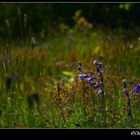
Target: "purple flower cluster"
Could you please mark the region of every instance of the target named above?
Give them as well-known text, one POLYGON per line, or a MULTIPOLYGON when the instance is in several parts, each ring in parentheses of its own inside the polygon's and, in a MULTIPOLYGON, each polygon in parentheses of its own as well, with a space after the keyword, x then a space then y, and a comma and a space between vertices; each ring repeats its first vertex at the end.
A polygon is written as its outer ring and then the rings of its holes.
POLYGON ((135 93, 139 93, 140 91, 140 84, 136 84, 133 89, 134 94, 135 93))
MULTIPOLYGON (((102 84, 102 83, 96 80, 95 77, 84 73, 82 73, 78 75, 79 78, 83 80, 84 79, 86 79, 87 83, 93 88, 95 89, 101 88, 102 84)), ((96 68, 97 72, 100 72, 101 68, 101 63, 98 63, 96 60, 92 63, 96 65, 96 68)), ((78 69, 78 71, 82 72, 82 65, 80 62, 78 69)), ((103 91, 100 89, 99 89, 97 93, 99 94, 103 94, 103 91)))
POLYGON ((140 84, 137 84, 133 82, 127 82, 127 80, 125 79, 122 80, 123 86, 123 91, 127 97, 128 95, 127 83, 133 85, 134 85, 133 90, 134 93, 139 93, 140 91, 140 84))
POLYGON ((95 60, 94 59, 93 64, 97 65, 96 66, 96 71, 99 72, 100 72, 102 63, 98 62, 95 60))

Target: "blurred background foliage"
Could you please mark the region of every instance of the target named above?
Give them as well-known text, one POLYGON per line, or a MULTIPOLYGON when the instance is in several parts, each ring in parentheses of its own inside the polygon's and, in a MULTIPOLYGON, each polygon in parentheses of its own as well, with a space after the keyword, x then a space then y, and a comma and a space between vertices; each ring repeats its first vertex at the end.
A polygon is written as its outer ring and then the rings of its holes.
MULTIPOLYGON (((121 30, 130 28, 139 27, 140 20, 139 16, 140 10, 140 4, 136 3, 78 3, 76 4, 68 3, 16 3, 1 3, 0 6, 0 41, 12 39, 17 41, 20 40, 24 40, 34 35, 39 36, 44 36, 50 34, 50 32, 57 32, 58 28, 60 24, 67 25, 71 27, 75 26, 75 22, 77 24, 86 24, 90 23, 95 26, 94 27, 98 26, 102 26, 108 28, 121 30), (81 18, 75 19, 79 16, 77 12, 77 17, 73 17, 76 16, 76 11, 80 10, 80 14, 81 18)), ((87 25, 90 26, 92 25, 87 25)))

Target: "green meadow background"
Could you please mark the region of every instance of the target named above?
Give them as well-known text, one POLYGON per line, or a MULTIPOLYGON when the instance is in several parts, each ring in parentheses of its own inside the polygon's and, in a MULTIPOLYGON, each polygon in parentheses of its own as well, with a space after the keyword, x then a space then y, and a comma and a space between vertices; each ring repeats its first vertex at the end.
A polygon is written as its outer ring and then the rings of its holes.
POLYGON ((131 116, 128 112, 128 100, 123 91, 123 79, 139 84, 140 80, 140 31, 139 22, 140 4, 132 3, 90 3, 84 4, 80 3, 76 4, 60 3, 41 3, 0 3, 0 127, 3 128, 136 128, 140 127, 140 93, 133 93, 133 85, 128 85, 129 94, 131 103, 131 116), (96 68, 93 62, 95 60, 102 62, 102 67, 104 82, 104 101, 101 95, 97 94, 97 90, 89 86, 85 80, 81 80, 78 76, 80 73, 77 69, 80 61, 85 73, 90 73, 96 76, 96 68))

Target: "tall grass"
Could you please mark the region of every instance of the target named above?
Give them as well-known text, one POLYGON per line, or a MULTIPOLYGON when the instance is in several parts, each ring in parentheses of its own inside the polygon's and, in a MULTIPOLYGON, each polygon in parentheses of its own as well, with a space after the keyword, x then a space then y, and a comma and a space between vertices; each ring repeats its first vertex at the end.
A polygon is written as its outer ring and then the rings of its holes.
MULTIPOLYGON (((139 93, 130 92, 132 115, 133 113, 133 126, 130 122, 127 112, 127 99, 123 92, 122 79, 126 78, 129 81, 140 82, 139 75, 139 69, 140 65, 139 56, 139 40, 134 38, 131 42, 124 39, 108 30, 104 31, 99 28, 89 30, 89 24, 85 22, 88 26, 81 28, 81 24, 72 28, 68 28, 68 30, 56 33, 53 37, 46 37, 46 41, 39 45, 36 45, 36 41, 34 37, 32 38, 30 43, 26 43, 22 46, 15 42, 7 45, 1 46, 0 50, 0 127, 5 128, 9 127, 14 128, 32 127, 55 128, 99 128, 103 127, 108 128, 116 128, 139 127, 140 125, 139 113, 140 113, 139 93), (81 61, 84 72, 95 76, 102 84, 101 89, 103 93, 97 95, 97 91, 89 85, 85 79, 81 81, 77 76, 80 74, 77 68, 79 60, 81 61), (102 72, 97 74, 92 60, 96 60, 102 63, 102 72)), ((27 16, 25 12, 24 17, 24 29, 26 35, 27 27, 27 16)), ((132 91, 133 87, 129 85, 128 89, 132 91)), ((8 29, 10 37, 10 26, 8 29)), ((8 19, 6 23, 8 27, 8 19)))

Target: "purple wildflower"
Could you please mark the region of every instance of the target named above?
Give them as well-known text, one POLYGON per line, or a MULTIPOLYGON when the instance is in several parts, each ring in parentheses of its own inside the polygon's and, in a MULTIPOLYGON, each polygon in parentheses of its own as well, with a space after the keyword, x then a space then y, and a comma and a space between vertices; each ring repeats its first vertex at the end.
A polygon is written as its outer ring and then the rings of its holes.
POLYGON ((98 90, 98 94, 103 94, 103 92, 100 88, 100 90, 98 90))
POLYGON ((123 91, 126 96, 129 97, 128 90, 127 88, 124 88, 123 91))
POLYGON ((138 93, 140 90, 140 84, 136 84, 138 85, 135 85, 134 90, 133 88, 134 93, 138 93))
POLYGON ((130 82, 127 83, 129 84, 134 84, 135 86, 135 83, 130 81, 130 82))
POLYGON ((99 86, 100 88, 102 84, 100 83, 98 84, 94 84, 93 87, 95 89, 99 88, 99 86))
POLYGON ((126 85, 127 81, 128 80, 124 79, 122 81, 124 88, 126 88, 126 85))
POLYGON ((95 87, 93 86, 97 84, 96 83, 90 82, 89 81, 89 85, 92 87, 95 87))
POLYGON ((100 68, 98 64, 96 67, 96 71, 99 72, 100 72, 100 68))
POLYGON ((88 78, 87 79, 88 83, 92 83, 90 82, 95 78, 92 76, 88 78))
POLYGON ((94 59, 93 64, 98 65, 99 63, 95 60, 94 59))
POLYGON ((88 75, 86 74, 79 74, 79 76, 78 74, 79 78, 84 79, 84 78, 88 78, 88 75))
POLYGON ((122 83, 126 83, 127 81, 128 80, 124 79, 123 78, 122 83))
POLYGON ((100 72, 101 67, 102 63, 100 63, 95 60, 94 59, 93 64, 97 65, 96 66, 96 71, 99 72, 100 72))
POLYGON ((100 63, 102 62, 98 63, 100 70, 101 68, 102 63, 100 63))
POLYGON ((82 72, 82 70, 81 66, 78 66, 77 70, 81 72, 82 72))

